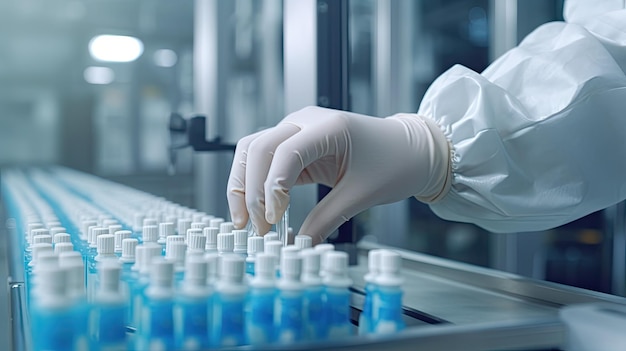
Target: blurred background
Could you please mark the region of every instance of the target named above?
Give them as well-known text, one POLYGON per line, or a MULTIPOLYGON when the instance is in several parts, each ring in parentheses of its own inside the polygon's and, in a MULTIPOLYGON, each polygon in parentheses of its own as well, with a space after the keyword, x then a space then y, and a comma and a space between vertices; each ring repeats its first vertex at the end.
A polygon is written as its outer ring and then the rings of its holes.
MULTIPOLYGON (((129 185, 209 213, 228 217, 225 189, 232 156, 231 152, 196 152, 190 148, 171 151, 168 124, 172 112, 187 118, 200 114, 206 116, 207 140, 219 137, 222 143, 233 144, 244 135, 274 125, 287 114, 308 105, 332 106, 319 87, 335 83, 322 73, 335 67, 323 59, 334 52, 328 49, 341 35, 319 27, 328 24, 318 19, 330 12, 329 2, 309 0, 4 0, 0 2, 0 162, 1 166, 58 164, 129 185)), ((562 0, 342 0, 346 11, 341 23, 348 37, 338 44, 345 50, 347 102, 343 105, 353 111, 378 116, 417 111, 423 93, 435 78, 454 64, 462 64, 479 72, 541 24, 562 19, 562 0)), ((625 295, 623 204, 597 213, 563 227, 545 232, 496 235, 471 225, 441 221, 424 205, 412 199, 372 209, 352 220, 356 240, 370 240, 461 261, 604 292, 625 295)), ((294 189, 291 224, 296 230, 318 198, 315 185, 294 189)))

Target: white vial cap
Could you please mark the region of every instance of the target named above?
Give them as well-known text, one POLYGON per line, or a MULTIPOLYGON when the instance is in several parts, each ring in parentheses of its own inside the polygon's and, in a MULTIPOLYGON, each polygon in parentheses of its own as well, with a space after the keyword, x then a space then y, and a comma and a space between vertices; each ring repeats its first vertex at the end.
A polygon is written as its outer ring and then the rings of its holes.
POLYGON ((294 281, 298 281, 300 277, 301 273, 302 265, 302 261, 300 257, 295 255, 290 256, 286 256, 282 257, 280 261, 280 265, 281 279, 294 281))
POLYGON ((294 245, 289 245, 281 248, 281 257, 296 255, 297 257, 298 253, 299 255, 300 249, 294 245))
POLYGON ((155 223, 155 225, 145 225, 143 228, 142 235, 142 239, 144 243, 156 243, 159 237, 158 228, 155 223))
POLYGON ((58 233, 54 234, 53 238, 53 242, 55 245, 61 243, 67 243, 71 242, 71 235, 63 232, 62 233, 58 233))
MULTIPOLYGON (((257 255, 260 253, 264 252, 264 238, 260 236, 252 236, 247 238, 247 252, 248 256, 252 256, 257 255)), ((256 272, 256 267, 255 270, 256 272)))
POLYGON ((206 238, 200 229, 188 229, 188 250, 191 251, 204 253, 206 245, 206 238))
POLYGON ((115 247, 115 252, 122 252, 123 250, 122 244, 124 239, 131 238, 132 234, 132 232, 128 230, 119 230, 115 232, 114 231, 114 235, 115 241, 114 239, 115 247))
POLYGON ((212 227, 220 228, 221 222, 222 224, 225 220, 222 218, 217 217, 212 219, 211 220, 209 226, 212 227))
POLYGON ((169 222, 160 223, 159 226, 159 238, 157 242, 160 244, 162 244, 166 243, 167 237, 175 234, 175 229, 174 224, 175 223, 167 221, 169 222))
POLYGON ((46 243, 52 244, 52 236, 48 234, 43 234, 39 235, 35 235, 33 238, 33 244, 46 243))
POLYGON ((201 223, 202 221, 205 225, 205 227, 209 227, 210 225, 210 221, 215 218, 214 216, 210 215, 206 215, 201 218, 201 223))
MULTIPOLYGON (((100 227, 96 227, 98 228, 93 228, 92 233, 93 243, 90 243, 90 247, 97 248, 98 244, 97 246, 99 236, 104 235, 109 235, 108 232, 109 232, 108 228, 100 227)), ((113 248, 114 246, 114 236, 113 238, 113 248)))
POLYGON ((197 222, 193 221, 195 222, 191 222, 190 227, 192 229, 202 229, 207 226, 202 222, 197 222))
POLYGON ((29 243, 33 244, 33 238, 38 235, 49 235, 49 230, 45 228, 38 228, 30 231, 29 243))
POLYGON ((177 234, 180 235, 186 235, 187 230, 190 228, 191 223, 191 219, 185 218, 180 218, 178 219, 177 228, 177 234))
POLYGON ((143 225, 143 220, 145 217, 146 216, 142 213, 134 213, 133 218, 133 230, 137 232, 142 230, 143 225))
POLYGON ((122 240, 122 253, 120 258, 120 262, 127 263, 131 263, 135 262, 136 247, 138 246, 138 240, 134 238, 126 238, 122 240))
POLYGON ((380 254, 380 266, 379 273, 375 279, 375 282, 380 285, 387 286, 399 286, 402 284, 403 280, 400 274, 402 262, 401 256, 397 253, 389 250, 383 250, 380 254))
POLYGON ((106 234, 102 234, 97 237, 97 256, 95 257, 96 261, 105 257, 106 256, 114 256, 114 239, 115 241, 114 235, 106 234))
POLYGON ((26 237, 29 242, 29 244, 32 238, 32 231, 36 229, 41 229, 44 227, 42 223, 38 222, 31 222, 27 224, 27 226, 26 237))
POLYGON ((83 220, 81 224, 81 236, 83 239, 87 238, 88 232, 89 227, 96 226, 97 226, 97 221, 95 220, 83 220))
POLYGON ((233 252, 234 248, 234 235, 231 233, 219 233, 217 236, 217 248, 218 252, 223 253, 233 252))
POLYGON ((195 286, 205 286, 207 279, 207 261, 201 256, 191 256, 186 259, 185 266, 184 278, 185 284, 189 284, 195 286))
POLYGON ((80 296, 84 296, 86 288, 85 279, 85 269, 84 264, 82 260, 82 256, 77 252, 74 251, 70 252, 65 252, 60 254, 59 258, 60 266, 67 271, 67 290, 68 294, 72 297, 80 296), (62 264, 64 255, 70 253, 76 253, 80 256, 77 258, 73 258, 70 260, 65 260, 66 263, 62 264))
POLYGON ((60 221, 56 220, 51 220, 46 222, 46 227, 50 229, 54 227, 61 227, 62 225, 62 223, 60 221))
POLYGON ((120 264, 116 261, 105 261, 98 264, 99 284, 99 290, 109 292, 119 292, 119 284, 121 272, 121 268, 120 264))
POLYGON ((220 232, 221 233, 232 233, 233 229, 234 231, 234 226, 233 222, 223 222, 219 224, 220 232))
POLYGON ((283 245, 282 247, 282 242, 278 241, 272 241, 268 242, 264 242, 264 252, 275 256, 277 260, 276 261, 277 263, 280 262, 281 252, 283 245))
POLYGON ((66 233, 66 228, 61 226, 57 226, 59 227, 54 227, 50 228, 49 233, 50 231, 50 235, 54 236, 55 234, 62 233, 66 233))
POLYGON ((117 220, 110 218, 106 218, 101 221, 101 227, 103 227, 107 228, 112 225, 117 225, 119 224, 117 220))
POLYGON ((147 226, 157 226, 158 223, 156 219, 154 218, 144 218, 142 222, 142 224, 145 230, 146 225, 147 226))
POLYGON ((150 284, 152 285, 166 287, 171 287, 173 283, 174 273, 174 264, 167 260, 160 257, 151 260, 150 265, 150 284))
POLYGON ((364 275, 364 280, 369 283, 373 283, 375 279, 379 272, 380 266, 380 256, 383 251, 382 249, 373 249, 368 252, 368 273, 364 275))
POLYGON ((109 233, 107 234, 116 235, 114 234, 118 231, 121 231, 123 229, 122 225, 118 224, 108 225, 109 233))
POLYGON ((248 235, 248 231, 246 230, 233 230, 232 233, 234 236, 234 249, 236 250, 240 250, 244 252, 248 251, 247 250, 248 235))
POLYGON ((169 251, 170 253, 172 244, 176 242, 180 242, 184 243, 185 241, 185 237, 181 235, 172 235, 167 237, 166 242, 165 252, 166 258, 169 254, 168 253, 169 251))
POLYGON ((335 249, 334 245, 329 243, 322 243, 320 244, 319 244, 314 247, 316 250, 325 251, 331 251, 335 249))
POLYGON ((202 222, 202 218, 207 215, 206 214, 201 212, 196 212, 198 213, 194 213, 191 218, 192 218, 192 221, 197 223, 202 222))
POLYGON ((263 236, 264 239, 266 244, 270 241, 279 241, 279 237, 277 233, 272 231, 270 231, 263 236))
POLYGON ((165 258, 175 264, 178 270, 184 269, 184 265, 186 254, 187 248, 187 244, 183 242, 172 242, 169 247, 167 252, 165 258))
POLYGON ((203 230, 204 235, 207 237, 206 248, 206 250, 217 250, 217 236, 219 232, 219 228, 215 227, 205 227, 203 230))
POLYGON ((296 235, 294 239, 294 245, 300 249, 311 248, 312 246, 312 239, 310 236, 306 235, 296 235))
POLYGON ((243 257, 236 255, 229 255, 220 257, 219 266, 219 275, 220 281, 230 282, 234 282, 238 283, 242 282, 244 274, 244 261, 243 257))
POLYGON ((63 253, 61 252, 73 251, 74 246, 73 245, 71 242, 59 242, 54 245, 54 253, 57 254, 57 255, 63 253))
POLYGON ((327 286, 346 288, 350 287, 352 282, 348 275, 348 254, 340 251, 331 251, 324 254, 323 258, 326 263, 325 266, 325 270, 326 274, 323 279, 324 284, 327 286))
MULTIPOLYGON (((188 228, 185 234, 185 240, 188 244, 189 238, 189 237, 192 233, 196 234, 200 234, 204 236, 203 231, 202 229, 196 228, 188 228)), ((206 244, 206 241, 205 242, 206 244)))

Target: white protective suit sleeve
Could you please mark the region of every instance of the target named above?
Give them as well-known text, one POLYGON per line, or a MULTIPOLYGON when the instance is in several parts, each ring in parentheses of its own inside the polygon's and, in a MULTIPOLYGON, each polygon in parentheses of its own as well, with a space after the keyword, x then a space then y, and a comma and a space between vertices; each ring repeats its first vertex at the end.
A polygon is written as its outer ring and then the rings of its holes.
POLYGON ((454 66, 442 75, 430 86, 417 114, 431 118, 440 126, 452 144, 452 186, 447 196, 430 206, 437 215, 445 219, 474 223, 492 232, 507 232, 543 230, 564 224, 626 199, 626 12, 623 0, 593 1, 566 1, 564 14, 567 21, 544 24, 526 37, 519 46, 509 51, 480 74, 461 66, 454 66))

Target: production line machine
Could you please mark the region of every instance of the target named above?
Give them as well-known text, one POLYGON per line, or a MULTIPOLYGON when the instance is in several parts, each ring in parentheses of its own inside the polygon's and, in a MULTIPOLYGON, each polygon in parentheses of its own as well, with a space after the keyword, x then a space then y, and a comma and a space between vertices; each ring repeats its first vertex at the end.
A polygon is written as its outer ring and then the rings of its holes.
MULTIPOLYGON (((349 267, 348 272, 352 282, 350 288, 350 320, 352 324, 351 335, 332 339, 226 347, 219 349, 292 350, 324 349, 331 350, 551 350, 557 349, 580 350, 611 350, 624 348, 624 339, 611 331, 626 320, 626 299, 620 297, 528 278, 368 242, 359 242, 357 246, 357 264, 349 267), (402 318, 407 328, 395 333, 359 335, 359 317, 365 301, 365 277, 368 270, 368 252, 377 249, 391 250, 401 257, 403 285, 402 318)), ((33 340, 41 335, 32 334, 31 307, 29 303, 29 284, 24 257, 24 234, 16 210, 16 197, 27 198, 39 195, 43 203, 49 203, 63 223, 70 214, 61 212, 77 200, 107 213, 132 229, 134 223, 128 212, 134 205, 132 195, 140 192, 99 178, 66 169, 53 168, 49 169, 7 170, 2 173, 2 195, 6 210, 10 275, 8 285, 10 299, 12 350, 35 350, 33 340), (72 194, 70 200, 58 201, 64 191, 72 194), (120 201, 111 201, 112 196, 120 201)), ((130 327, 125 330, 129 336, 136 332, 130 327)))

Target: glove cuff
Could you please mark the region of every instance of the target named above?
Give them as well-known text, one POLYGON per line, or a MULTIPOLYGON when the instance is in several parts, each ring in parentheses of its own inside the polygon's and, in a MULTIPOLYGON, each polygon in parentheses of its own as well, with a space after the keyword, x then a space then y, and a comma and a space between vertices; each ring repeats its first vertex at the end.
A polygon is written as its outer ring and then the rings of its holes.
POLYGON ((440 164, 441 169, 439 174, 442 174, 442 185, 440 191, 431 196, 415 196, 416 199, 425 203, 434 203, 444 198, 448 193, 450 189, 452 181, 451 157, 452 149, 451 144, 437 123, 431 119, 420 115, 416 116, 421 119, 429 129, 437 153, 443 157, 445 161, 440 164))

